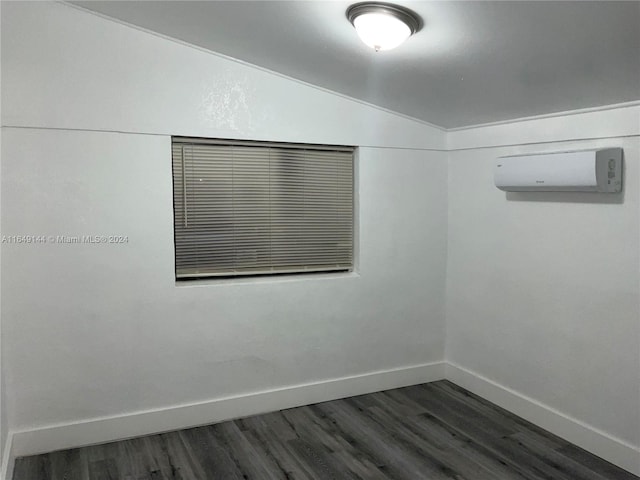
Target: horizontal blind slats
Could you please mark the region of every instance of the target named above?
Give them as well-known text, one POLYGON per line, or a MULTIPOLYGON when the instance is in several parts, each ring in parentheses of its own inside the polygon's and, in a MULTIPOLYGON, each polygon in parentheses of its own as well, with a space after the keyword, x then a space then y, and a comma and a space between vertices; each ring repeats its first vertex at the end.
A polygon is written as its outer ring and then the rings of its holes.
POLYGON ((351 270, 353 262, 353 151, 342 147, 335 150, 323 145, 318 149, 292 146, 240 145, 190 142, 183 139, 173 142, 175 249, 177 278, 224 275, 266 274, 270 273, 351 270))

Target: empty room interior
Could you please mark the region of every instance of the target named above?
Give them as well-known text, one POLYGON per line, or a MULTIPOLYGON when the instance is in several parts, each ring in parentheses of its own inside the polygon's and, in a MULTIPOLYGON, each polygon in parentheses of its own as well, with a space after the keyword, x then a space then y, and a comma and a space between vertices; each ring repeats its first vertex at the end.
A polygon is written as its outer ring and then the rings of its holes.
POLYGON ((0 290, 0 480, 329 480, 639 480, 640 470, 640 1, 202 1, 1 1, 0 290))

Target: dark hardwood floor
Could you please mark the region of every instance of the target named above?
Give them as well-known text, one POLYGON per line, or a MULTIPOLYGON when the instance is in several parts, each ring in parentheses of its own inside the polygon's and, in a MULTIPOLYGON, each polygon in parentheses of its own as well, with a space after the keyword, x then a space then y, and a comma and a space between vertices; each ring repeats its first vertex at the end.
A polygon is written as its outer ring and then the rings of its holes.
POLYGON ((14 480, 92 480, 287 479, 327 480, 331 479, 484 480, 520 479, 587 480, 629 480, 638 478, 447 381, 432 383, 323 403, 192 429, 17 459, 14 480))

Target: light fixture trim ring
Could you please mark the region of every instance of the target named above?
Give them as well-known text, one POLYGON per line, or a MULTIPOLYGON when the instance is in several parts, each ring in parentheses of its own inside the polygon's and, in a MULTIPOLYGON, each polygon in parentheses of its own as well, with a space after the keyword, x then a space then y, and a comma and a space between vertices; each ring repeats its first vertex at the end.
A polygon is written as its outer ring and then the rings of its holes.
POLYGON ((362 2, 350 6, 346 11, 346 15, 350 23, 355 27, 354 21, 358 17, 364 14, 371 13, 378 13, 387 14, 398 19, 407 25, 412 35, 419 31, 422 25, 420 17, 412 11, 407 8, 389 3, 377 2, 362 2))

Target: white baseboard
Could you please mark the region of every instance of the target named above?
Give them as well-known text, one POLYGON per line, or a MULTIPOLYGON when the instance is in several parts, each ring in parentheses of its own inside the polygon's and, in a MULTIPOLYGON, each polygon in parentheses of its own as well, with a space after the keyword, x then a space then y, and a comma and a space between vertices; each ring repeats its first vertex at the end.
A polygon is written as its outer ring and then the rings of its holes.
POLYGON ((614 437, 596 428, 564 414, 552 408, 478 374, 453 363, 446 362, 446 379, 509 411, 610 462, 636 475, 640 475, 640 448, 614 437))
POLYGON ((13 436, 11 432, 8 432, 6 441, 5 445, 1 446, 3 455, 2 456, 2 463, 0 467, 0 480, 11 480, 13 477, 13 473, 15 462, 15 457, 12 451, 12 442, 13 436))
POLYGON ((193 404, 174 406, 162 409, 132 413, 126 415, 88 420, 75 423, 54 425, 26 431, 12 431, 11 458, 113 441, 202 425, 336 399, 444 379, 445 362, 431 363, 346 377, 224 398, 193 404))

